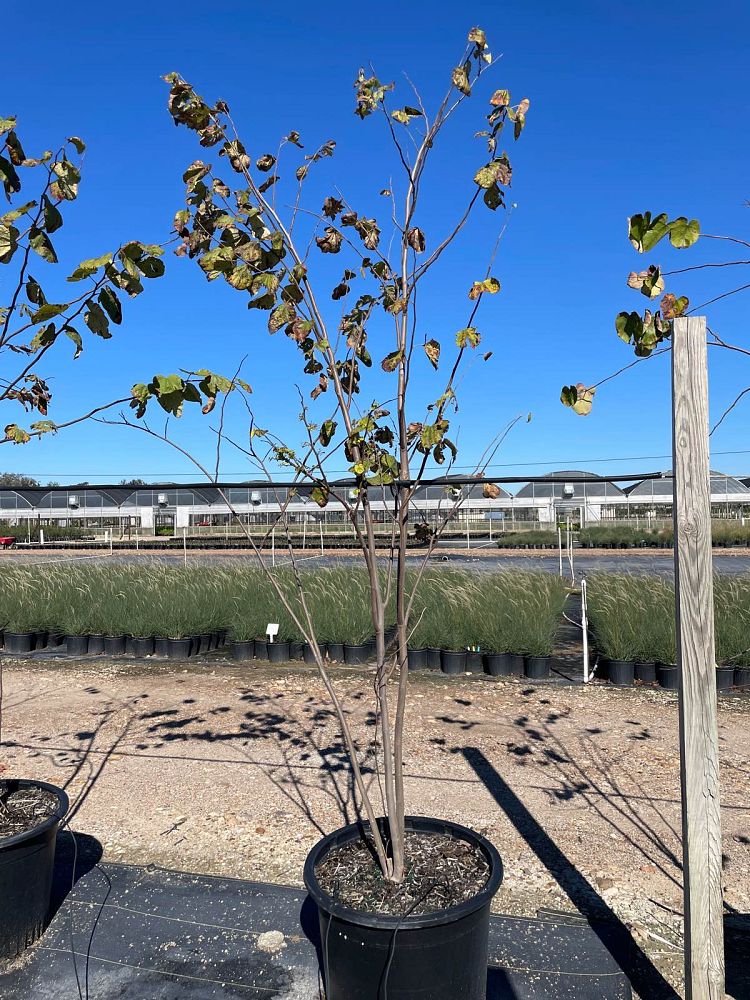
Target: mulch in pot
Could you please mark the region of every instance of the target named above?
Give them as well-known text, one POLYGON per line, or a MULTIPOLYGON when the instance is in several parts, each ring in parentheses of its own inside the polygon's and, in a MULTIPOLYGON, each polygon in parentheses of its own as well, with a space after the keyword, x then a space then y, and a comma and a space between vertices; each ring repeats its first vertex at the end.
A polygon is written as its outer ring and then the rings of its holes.
POLYGON ((337 902, 363 912, 396 915, 419 915, 445 909, 475 897, 486 885, 490 872, 489 860, 473 845, 448 835, 406 831, 405 855, 408 878, 399 885, 388 882, 383 877, 370 844, 361 838, 332 849, 316 867, 315 873, 320 886, 337 902))
POLYGON ((45 789, 31 786, 10 790, 6 782, 0 781, 0 840, 32 830, 53 815, 57 809, 59 801, 56 795, 45 789))

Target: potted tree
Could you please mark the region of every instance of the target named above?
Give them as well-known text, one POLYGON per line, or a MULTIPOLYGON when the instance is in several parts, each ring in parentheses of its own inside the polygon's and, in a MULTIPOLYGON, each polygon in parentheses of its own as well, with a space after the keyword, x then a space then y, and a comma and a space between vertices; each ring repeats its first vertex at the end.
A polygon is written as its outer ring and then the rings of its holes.
MULTIPOLYGON (((46 151, 37 157, 27 156, 16 128, 16 118, 0 118, 0 180, 8 207, 0 216, 0 257, 5 295, 0 312, 0 358, 3 370, 0 398, 6 416, 0 444, 22 444, 83 420, 102 409, 125 401, 119 399, 59 425, 48 416, 52 393, 39 364, 58 341, 72 344, 76 358, 83 348, 82 330, 105 340, 122 320, 121 293, 134 297, 143 290, 143 278, 157 278, 164 270, 161 247, 133 241, 122 244, 117 250, 82 262, 61 286, 51 287, 50 268, 58 262, 55 244, 64 221, 64 208, 78 197, 84 142, 78 137, 69 138, 55 151, 46 151), (37 418, 27 429, 14 421, 10 411, 31 412, 37 418), (36 197, 30 198, 26 188, 29 177, 38 179, 36 197)), ((64 791, 44 782, 13 777, 0 780, 0 958, 13 957, 40 935, 47 915, 57 829, 68 808, 64 791)), ((31 633, 45 625, 53 610, 36 608, 36 622, 24 610, 24 604, 34 605, 34 593, 4 593, 6 608, 15 603, 17 613, 6 622, 9 652, 32 648, 31 633)), ((0 696, 0 740, 2 736, 2 700, 0 696)))
MULTIPOLYGON (((479 307, 501 289, 492 269, 507 219, 506 198, 513 171, 505 145, 521 137, 530 103, 484 83, 494 62, 483 30, 473 27, 457 65, 447 69, 445 92, 433 111, 409 84, 406 103, 394 102, 394 86, 361 69, 355 81, 355 114, 372 125, 378 120, 393 157, 379 186, 384 219, 349 203, 346 193, 331 184, 310 209, 304 202, 311 175, 317 184, 337 144, 331 140, 305 149, 296 130, 285 135, 276 154, 245 145, 224 101, 208 104, 180 74, 168 74, 169 110, 175 123, 197 133, 201 155, 185 170, 186 204, 174 216, 180 255, 194 259, 208 279, 233 289, 274 334, 282 333, 312 384, 298 390, 303 445, 294 447, 256 420, 239 377, 200 384, 210 413, 217 393, 241 395, 251 414, 248 445, 232 442, 272 484, 285 477, 276 520, 264 538, 255 535, 234 515, 262 566, 269 567, 265 540, 273 529, 284 540, 293 588, 269 572, 277 603, 288 612, 316 664, 338 720, 351 767, 361 821, 324 837, 308 856, 303 878, 319 910, 329 995, 351 999, 391 995, 472 1000, 485 996, 489 908, 502 876, 500 857, 484 836, 445 819, 408 816, 404 782, 404 735, 408 688, 408 652, 412 623, 420 617, 419 581, 445 525, 465 502, 465 491, 446 492, 412 578, 407 577, 410 507, 430 468, 451 469, 458 453, 452 435, 460 374, 470 362, 491 359, 477 323, 479 307), (363 742, 356 739, 329 673, 329 662, 315 627, 315 580, 300 567, 284 513, 301 485, 313 503, 342 511, 363 560, 367 580, 376 725, 369 730, 381 767, 382 806, 364 780, 361 758, 363 742), (462 290, 466 319, 443 340, 426 333, 417 315, 418 290, 442 272, 441 297, 445 292, 449 250, 471 233, 472 247, 486 235, 488 252, 462 290), (427 167, 443 144, 449 156, 463 134, 453 123, 470 100, 475 107, 484 100, 468 153, 475 165, 454 187, 467 195, 455 212, 441 200, 439 217, 428 227, 425 209, 427 167), (415 371, 438 380, 428 406, 411 400, 410 387, 415 371), (386 547, 379 548, 372 499, 389 499, 386 547), (343 458, 350 472, 344 481, 333 478, 328 470, 343 458), (395 635, 389 644, 388 607, 394 607, 395 635)), ((189 378, 172 374, 133 386, 134 418, 123 413, 115 421, 187 450, 140 420, 154 404, 178 416, 185 402, 205 402, 189 378)), ((470 477, 490 499, 500 493, 483 475, 516 419, 498 427, 470 477)), ((219 447, 224 440, 224 396, 216 429, 219 447)), ((195 466, 217 483, 219 461, 212 472, 194 456, 195 466)))

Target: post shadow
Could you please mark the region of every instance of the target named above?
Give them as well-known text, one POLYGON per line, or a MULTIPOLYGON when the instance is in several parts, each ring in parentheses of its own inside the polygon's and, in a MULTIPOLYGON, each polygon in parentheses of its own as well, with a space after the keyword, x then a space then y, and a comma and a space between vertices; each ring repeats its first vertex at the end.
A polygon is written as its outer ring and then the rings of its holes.
POLYGON ((610 953, 639 996, 655 1000, 681 1000, 678 994, 635 941, 628 928, 611 908, 593 889, 581 873, 541 826, 483 753, 476 747, 463 747, 460 752, 510 821, 552 876, 581 912, 588 915, 593 897, 602 913, 603 919, 590 921, 591 928, 610 953))

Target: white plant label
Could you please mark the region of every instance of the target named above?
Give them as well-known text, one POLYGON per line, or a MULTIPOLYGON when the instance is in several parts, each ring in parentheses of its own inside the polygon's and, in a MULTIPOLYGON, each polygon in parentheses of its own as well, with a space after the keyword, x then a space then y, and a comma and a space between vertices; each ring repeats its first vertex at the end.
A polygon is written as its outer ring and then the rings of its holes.
POLYGON ((279 630, 279 623, 268 623, 267 628, 267 634, 272 644, 279 630))

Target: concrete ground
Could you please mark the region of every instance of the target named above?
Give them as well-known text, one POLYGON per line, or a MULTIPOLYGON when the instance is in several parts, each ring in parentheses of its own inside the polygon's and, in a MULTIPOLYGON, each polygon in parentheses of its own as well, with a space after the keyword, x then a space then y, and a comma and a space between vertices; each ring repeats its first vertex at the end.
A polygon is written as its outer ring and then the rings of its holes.
MULTIPOLYGON (((314 669, 299 665, 211 665, 5 660, 2 772, 50 780, 66 788, 71 799, 70 828, 100 842, 106 859, 300 886, 303 860, 317 838, 355 815, 338 727, 314 669)), ((496 911, 532 915, 541 907, 609 916, 626 926, 656 985, 642 996, 672 996, 665 980, 679 987, 681 974, 681 853, 677 702, 672 693, 658 690, 564 687, 483 677, 414 676, 406 740, 406 789, 410 813, 444 816, 483 831, 501 851, 506 877, 496 900, 496 911)), ((750 909, 750 699, 727 697, 719 701, 725 899, 729 924, 742 925, 750 909)), ((366 669, 334 668, 335 682, 370 765, 369 781, 376 792, 377 778, 368 742, 373 724, 372 676, 366 669)))

